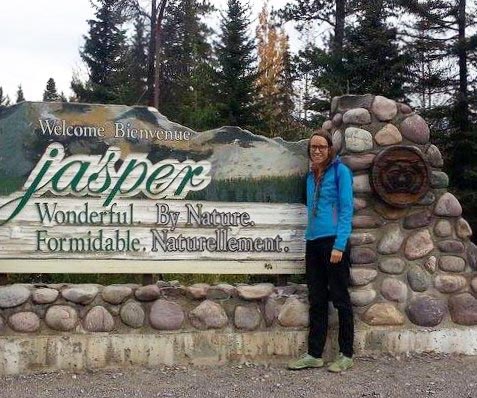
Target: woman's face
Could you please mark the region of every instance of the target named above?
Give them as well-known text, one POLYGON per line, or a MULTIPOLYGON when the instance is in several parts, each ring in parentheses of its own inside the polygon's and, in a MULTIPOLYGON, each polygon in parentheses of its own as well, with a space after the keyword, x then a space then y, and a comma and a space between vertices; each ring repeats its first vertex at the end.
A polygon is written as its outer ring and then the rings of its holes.
POLYGON ((318 136, 312 136, 310 143, 310 157, 312 162, 318 165, 325 163, 328 159, 330 152, 330 148, 328 145, 327 141, 324 137, 318 136))

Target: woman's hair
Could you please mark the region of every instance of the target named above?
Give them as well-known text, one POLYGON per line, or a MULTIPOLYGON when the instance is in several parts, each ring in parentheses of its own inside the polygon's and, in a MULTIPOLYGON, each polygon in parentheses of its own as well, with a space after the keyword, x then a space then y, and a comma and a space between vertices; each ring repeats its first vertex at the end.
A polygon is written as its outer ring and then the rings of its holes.
POLYGON ((336 151, 334 147, 333 146, 331 134, 326 131, 323 129, 317 129, 310 137, 309 142, 308 140, 307 150, 308 158, 311 159, 310 148, 311 150, 311 139, 315 136, 319 136, 325 138, 330 149, 329 150, 329 156, 327 160, 324 168, 325 168, 332 162, 336 155, 336 151))

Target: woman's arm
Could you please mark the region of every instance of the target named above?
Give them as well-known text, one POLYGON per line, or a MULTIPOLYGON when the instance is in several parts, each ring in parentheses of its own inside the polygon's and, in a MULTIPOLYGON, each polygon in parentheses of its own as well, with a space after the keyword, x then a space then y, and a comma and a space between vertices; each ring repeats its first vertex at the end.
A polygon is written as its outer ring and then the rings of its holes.
POLYGON ((338 204, 338 215, 337 234, 333 248, 342 252, 345 250, 352 228, 353 206, 353 176, 351 170, 343 164, 340 164, 338 168, 338 183, 339 187, 338 204))

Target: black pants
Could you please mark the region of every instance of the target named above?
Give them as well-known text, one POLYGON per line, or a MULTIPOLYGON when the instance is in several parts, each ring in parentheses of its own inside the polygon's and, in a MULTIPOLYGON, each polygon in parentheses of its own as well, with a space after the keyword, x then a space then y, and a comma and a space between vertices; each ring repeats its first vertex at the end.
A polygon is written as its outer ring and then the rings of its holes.
POLYGON ((339 333, 338 337, 340 352, 349 357, 353 357, 354 325, 352 307, 348 290, 350 278, 350 265, 349 248, 343 253, 343 257, 340 263, 330 264, 330 257, 335 237, 328 237, 306 241, 306 273, 309 295, 310 311, 309 309, 310 325, 308 343, 308 353, 315 357, 322 357, 323 350, 326 340, 328 325, 328 302, 331 300, 338 311, 339 323, 339 333))

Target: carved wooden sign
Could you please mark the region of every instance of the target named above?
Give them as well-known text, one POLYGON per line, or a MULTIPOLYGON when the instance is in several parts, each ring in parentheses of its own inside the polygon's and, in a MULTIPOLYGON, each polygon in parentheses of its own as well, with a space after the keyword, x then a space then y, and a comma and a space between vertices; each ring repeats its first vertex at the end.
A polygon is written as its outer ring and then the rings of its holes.
POLYGON ((199 133, 169 121, 153 108, 97 105, 50 103, 22 103, 0 111, 0 272, 70 272, 167 273, 300 273, 304 262, 304 230, 306 222, 306 208, 300 203, 308 164, 306 145, 268 139, 234 127, 226 127, 199 133))
POLYGON ((396 207, 404 207, 419 202, 426 194, 430 188, 430 172, 425 160, 420 152, 417 148, 409 146, 395 146, 386 149, 376 156, 373 164, 371 181, 376 194, 386 203, 396 207))

